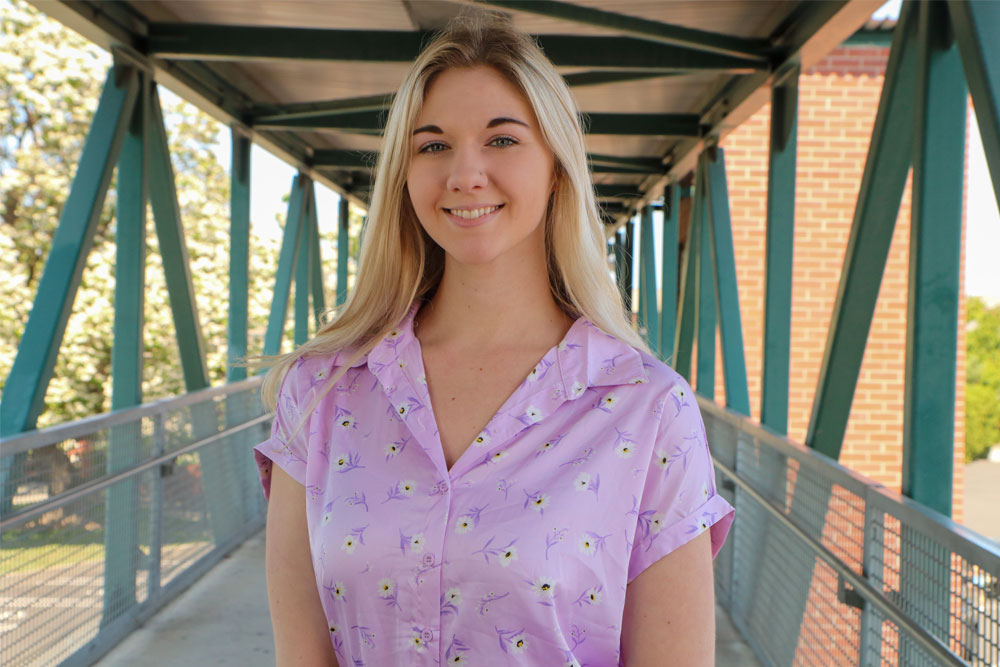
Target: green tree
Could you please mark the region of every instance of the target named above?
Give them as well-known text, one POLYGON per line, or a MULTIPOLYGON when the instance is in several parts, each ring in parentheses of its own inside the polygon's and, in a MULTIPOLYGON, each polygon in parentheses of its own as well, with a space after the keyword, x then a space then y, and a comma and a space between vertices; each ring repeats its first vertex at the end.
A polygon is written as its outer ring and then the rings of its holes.
MULTIPOLYGON (((110 55, 20 0, 0 0, 0 177, 0 288, 6 296, 6 308, 0 308, 0 391, 7 378, 31 308, 53 236, 110 63, 110 55)), ((176 97, 165 105, 164 112, 211 382, 215 384, 225 380, 228 287, 229 176, 211 151, 224 130, 216 121, 176 97)), ((40 427, 109 410, 115 257, 115 184, 112 180, 46 397, 46 408, 38 423, 40 427)), ((150 400, 185 392, 160 258, 150 215, 146 280, 144 398, 150 400)), ((278 241, 251 237, 250 355, 261 351, 278 253, 278 241)))
POLYGON ((984 457, 991 446, 1000 443, 1000 305, 988 306, 982 298, 970 297, 968 301, 967 347, 966 414, 966 461, 984 457))

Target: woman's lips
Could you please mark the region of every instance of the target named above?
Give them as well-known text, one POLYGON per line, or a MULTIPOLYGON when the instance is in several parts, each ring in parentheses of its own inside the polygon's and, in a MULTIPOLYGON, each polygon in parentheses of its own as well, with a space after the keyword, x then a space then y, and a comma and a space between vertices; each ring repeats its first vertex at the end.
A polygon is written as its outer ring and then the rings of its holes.
POLYGON ((499 205, 480 207, 476 209, 463 208, 454 210, 446 208, 443 209, 448 218, 456 225, 462 227, 474 227, 479 226, 493 220, 504 207, 504 203, 499 205), (466 217, 472 214, 476 214, 480 214, 476 217, 466 217), (459 210, 461 214, 454 212, 459 210))

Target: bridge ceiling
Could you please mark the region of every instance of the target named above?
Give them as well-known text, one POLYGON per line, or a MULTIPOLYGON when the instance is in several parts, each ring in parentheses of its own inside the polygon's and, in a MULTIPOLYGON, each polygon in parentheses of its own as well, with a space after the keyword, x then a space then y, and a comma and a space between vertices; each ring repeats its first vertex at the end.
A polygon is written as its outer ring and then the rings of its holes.
POLYGON ((474 5, 508 13, 517 27, 534 35, 566 79, 588 120, 588 145, 599 195, 612 223, 661 195, 663 185, 691 172, 697 152, 716 141, 768 101, 770 85, 795 65, 806 68, 860 28, 880 4, 880 0, 820 1, 719 0, 715 1, 579 0, 572 2, 476 2, 445 0, 297 0, 245 2, 226 0, 91 0, 56 2, 37 0, 40 8, 128 61, 153 69, 157 79, 221 120, 251 133, 257 142, 363 205, 388 101, 423 42, 451 18, 474 5))

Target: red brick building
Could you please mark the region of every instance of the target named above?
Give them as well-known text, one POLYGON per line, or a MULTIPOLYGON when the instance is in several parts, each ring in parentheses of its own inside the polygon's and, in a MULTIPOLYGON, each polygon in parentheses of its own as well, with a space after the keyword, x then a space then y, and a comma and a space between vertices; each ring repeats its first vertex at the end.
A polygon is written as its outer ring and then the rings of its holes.
MULTIPOLYGON (((789 397, 789 438, 804 442, 824 349, 888 57, 888 46, 841 46, 801 76, 799 86, 799 119, 789 397)), ((878 299, 840 459, 843 464, 898 491, 901 483, 902 441, 910 211, 910 188, 908 183, 903 199, 878 299)), ((765 280, 765 238, 770 108, 765 106, 724 140, 745 348, 752 414, 759 419, 765 280)), ((953 517, 961 522, 963 510, 965 344, 964 253, 963 246, 960 291, 955 427, 953 517)), ((716 400, 722 400, 721 355, 717 363, 716 400)))

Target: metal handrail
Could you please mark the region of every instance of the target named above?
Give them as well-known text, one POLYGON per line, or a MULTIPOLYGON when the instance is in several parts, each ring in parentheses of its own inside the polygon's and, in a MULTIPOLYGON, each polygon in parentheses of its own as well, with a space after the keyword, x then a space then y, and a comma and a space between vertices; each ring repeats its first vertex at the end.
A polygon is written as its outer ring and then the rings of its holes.
POLYGON ((88 494, 101 490, 129 477, 142 473, 149 469, 168 462, 183 454, 195 451, 215 442, 272 419, 271 415, 263 415, 243 424, 224 430, 160 456, 130 467, 111 475, 106 475, 90 481, 9 516, 0 519, 0 530, 6 529, 58 508, 88 494))
POLYGON ((0 457, 6 457, 58 443, 67 440, 86 436, 98 431, 134 421, 138 419, 181 408, 213 398, 239 392, 261 384, 264 378, 258 375, 239 381, 199 390, 174 397, 167 398, 67 423, 6 437, 0 439, 0 457))

